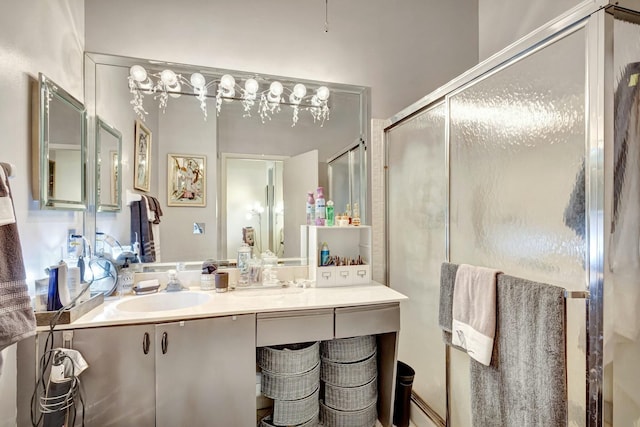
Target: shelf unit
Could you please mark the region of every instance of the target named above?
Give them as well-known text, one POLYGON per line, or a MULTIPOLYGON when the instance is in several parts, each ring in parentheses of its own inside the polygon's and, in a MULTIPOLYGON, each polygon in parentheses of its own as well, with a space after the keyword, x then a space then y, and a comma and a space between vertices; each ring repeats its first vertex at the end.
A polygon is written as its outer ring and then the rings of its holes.
POLYGON ((330 286, 339 286, 370 283, 371 279, 371 226, 364 225, 362 226, 308 226, 308 250, 310 279, 315 281, 317 287, 330 286), (331 256, 347 257, 355 259, 359 256, 365 261, 365 265, 343 266, 320 266, 320 252, 323 242, 327 243, 331 256))

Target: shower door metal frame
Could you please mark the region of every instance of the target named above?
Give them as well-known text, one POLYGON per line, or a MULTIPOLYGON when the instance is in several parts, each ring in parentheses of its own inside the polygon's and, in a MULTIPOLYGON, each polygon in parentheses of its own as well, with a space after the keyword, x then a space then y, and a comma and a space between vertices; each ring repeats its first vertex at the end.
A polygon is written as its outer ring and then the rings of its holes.
MULTIPOLYGON (((605 156, 605 150, 610 151, 613 143, 613 15, 640 12, 640 0, 622 0, 614 3, 602 0, 584 1, 569 11, 529 34, 391 117, 389 126, 385 128, 385 154, 388 150, 389 141, 387 133, 397 125, 445 100, 446 119, 445 140, 446 197, 448 202, 446 207, 445 236, 447 259, 450 255, 449 239, 450 177, 450 120, 449 97, 463 88, 472 84, 582 27, 586 28, 585 125, 585 176, 586 234, 585 238, 587 267, 585 285, 586 324, 587 338, 585 383, 586 381, 586 425, 590 427, 603 427, 603 294, 605 271, 605 242, 609 213, 606 208, 612 189, 611 181, 613 165, 610 155, 605 156)), ((449 354, 447 349, 446 360, 447 426, 449 422, 450 401, 449 396, 449 354)), ((386 283, 389 283, 389 269, 387 252, 385 270, 386 283)), ((385 192, 387 200, 389 195, 388 181, 385 175, 385 192)), ((389 247, 388 229, 386 229, 385 246, 389 247)), ((388 219, 388 206, 384 212, 388 219)))

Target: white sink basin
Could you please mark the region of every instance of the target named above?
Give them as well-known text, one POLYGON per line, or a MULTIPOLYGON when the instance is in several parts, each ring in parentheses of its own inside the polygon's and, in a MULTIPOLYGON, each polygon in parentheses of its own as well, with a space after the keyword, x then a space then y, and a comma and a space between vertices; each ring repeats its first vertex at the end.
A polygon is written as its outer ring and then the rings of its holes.
POLYGON ((198 306, 207 302, 211 299, 212 295, 204 293, 188 291, 179 291, 181 292, 162 293, 144 296, 136 296, 119 302, 115 305, 115 309, 125 312, 151 312, 175 310, 198 306))

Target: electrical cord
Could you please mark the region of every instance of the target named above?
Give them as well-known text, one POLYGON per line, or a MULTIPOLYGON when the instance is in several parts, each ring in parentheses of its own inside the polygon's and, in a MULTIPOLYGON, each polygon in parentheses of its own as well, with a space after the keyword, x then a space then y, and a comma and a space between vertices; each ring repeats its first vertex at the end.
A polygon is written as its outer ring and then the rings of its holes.
POLYGON ((71 358, 65 354, 54 350, 54 331, 63 312, 73 307, 80 297, 89 290, 96 279, 113 278, 115 287, 117 283, 117 276, 112 273, 112 266, 117 271, 112 261, 102 258, 110 267, 100 263, 97 258, 91 258, 88 264, 92 276, 79 293, 70 303, 56 311, 49 323, 49 328, 42 355, 38 361, 39 371, 39 377, 36 382, 31 399, 31 422, 33 427, 38 427, 43 420, 44 414, 56 412, 73 408, 71 426, 75 425, 77 412, 76 397, 82 407, 82 427, 85 423, 85 409, 84 398, 79 378, 75 376, 75 366, 71 358), (49 368, 54 357, 58 358, 54 362, 62 363, 66 359, 71 360, 72 374, 71 379, 72 383, 68 392, 64 395, 64 399, 60 401, 61 395, 53 398, 46 397, 47 383, 46 372, 49 368), (103 270, 103 276, 96 278, 93 269, 96 265, 103 270), (39 404, 37 399, 41 388, 42 392, 39 404))

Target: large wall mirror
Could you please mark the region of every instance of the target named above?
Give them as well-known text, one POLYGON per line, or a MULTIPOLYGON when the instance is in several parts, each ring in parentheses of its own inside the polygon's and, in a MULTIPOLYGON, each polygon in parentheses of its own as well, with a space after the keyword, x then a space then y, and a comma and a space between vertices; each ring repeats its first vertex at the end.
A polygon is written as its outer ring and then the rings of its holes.
MULTIPOLYGON (((130 233, 130 210, 126 202, 144 194, 156 197, 162 210, 159 227, 159 262, 166 263, 200 261, 207 259, 236 259, 236 251, 248 229, 252 229, 259 244, 254 253, 270 250, 283 259, 301 259, 300 226, 305 223, 306 193, 323 185, 327 199, 331 198, 328 188, 328 160, 343 152, 356 141, 367 139, 369 90, 363 87, 264 75, 100 54, 88 53, 85 58, 85 69, 89 70, 85 98, 90 111, 122 132, 122 156, 120 176, 122 182, 123 204, 121 212, 97 212, 96 231, 112 236, 124 246, 136 239, 130 233), (136 121, 143 123, 149 137, 154 139, 148 157, 150 174, 148 193, 134 188, 134 167, 139 149, 135 136, 136 121), (272 103, 271 90, 276 80, 280 85, 281 104, 272 103), (316 96, 323 97, 322 86, 329 89, 325 114, 316 96), (252 83, 247 80, 254 80, 258 91, 253 99, 246 97, 252 83), (216 83, 201 90, 197 89, 198 80, 216 83), (299 83, 305 86, 306 96, 300 88, 287 91, 299 83), (226 74, 234 76, 235 81, 229 84, 226 74), (225 98, 216 95, 225 92, 225 98)), ((361 182, 366 182, 366 170, 362 170, 361 182)))
POLYGON ((96 205, 98 212, 118 212, 121 208, 121 176, 120 172, 121 156, 122 136, 121 132, 98 117, 96 123, 96 205))
POLYGON ((86 210, 85 173, 86 139, 86 111, 84 105, 46 76, 40 73, 33 87, 32 117, 33 123, 33 139, 32 190, 34 199, 39 200, 41 209, 86 210))

